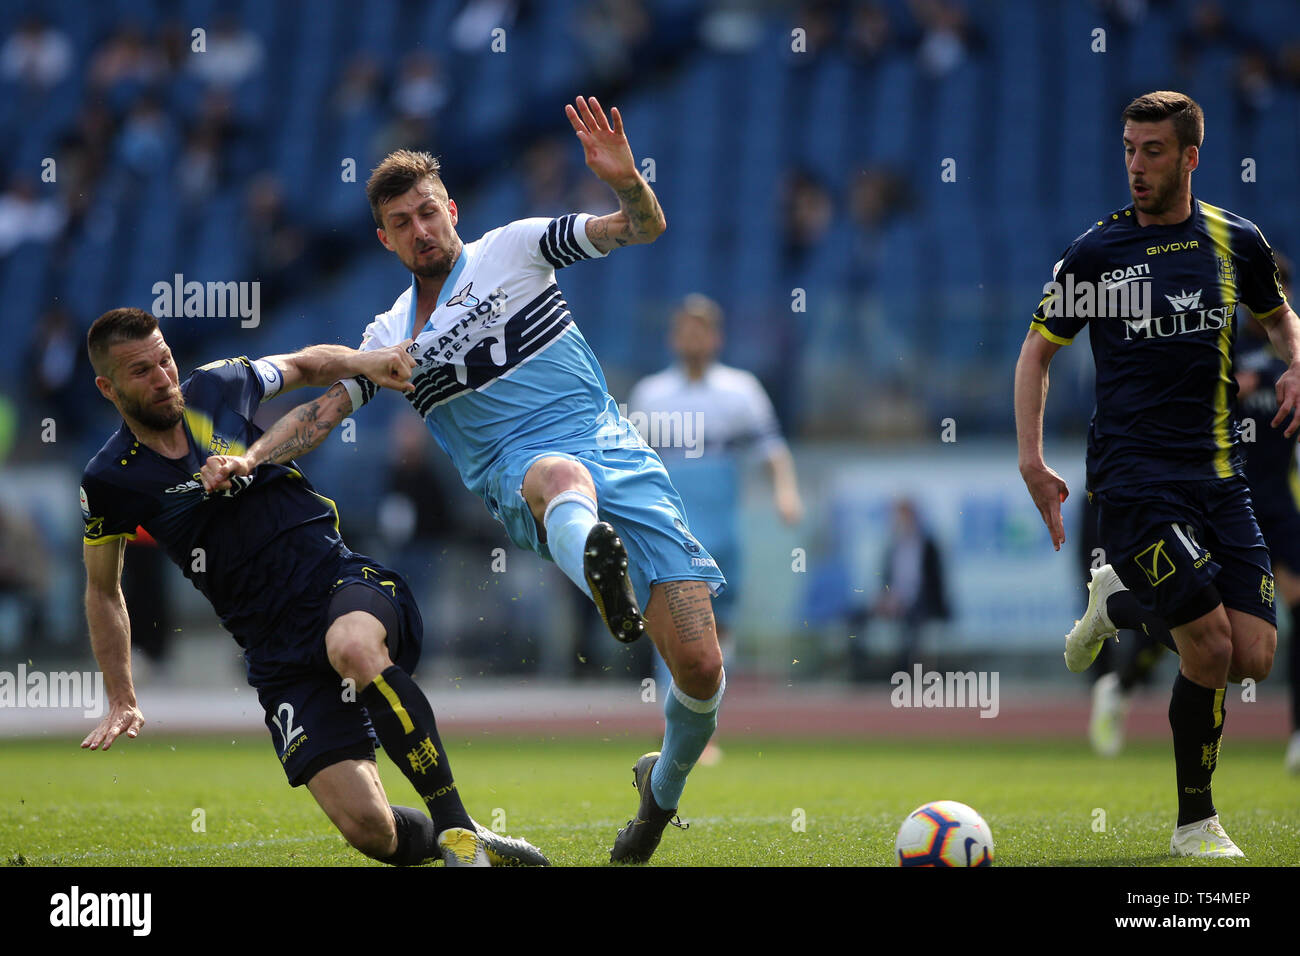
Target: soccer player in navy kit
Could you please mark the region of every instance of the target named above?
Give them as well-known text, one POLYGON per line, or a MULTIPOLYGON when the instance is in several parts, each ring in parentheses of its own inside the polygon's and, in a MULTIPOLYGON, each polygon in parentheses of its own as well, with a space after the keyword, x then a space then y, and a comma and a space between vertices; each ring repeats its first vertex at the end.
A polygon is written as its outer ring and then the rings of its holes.
POLYGON ((1123 111, 1123 140, 1132 204, 1100 220, 1068 247, 1037 309, 1016 368, 1015 396, 1020 472, 1058 550, 1064 539, 1060 508, 1069 488, 1042 458, 1042 421, 1051 357, 1088 323, 1096 370, 1096 407, 1089 433, 1087 479, 1108 564, 1092 573, 1088 608, 1066 638, 1066 663, 1072 671, 1084 670, 1119 627, 1168 629, 1181 658, 1170 707, 1179 810, 1170 850, 1174 856, 1243 856, 1221 826, 1210 792, 1225 720, 1226 683, 1268 677, 1276 646, 1274 583, 1269 554, 1255 520, 1238 450, 1233 369, 1234 308, 1241 301, 1259 318, 1288 367, 1275 384, 1280 407, 1270 425, 1286 424, 1288 438, 1300 427, 1300 322, 1284 299, 1271 250, 1254 224, 1192 196, 1191 181, 1203 135, 1203 114, 1194 100, 1166 90, 1137 98, 1123 111), (1104 302, 1121 302, 1120 314, 1105 315, 1104 302))
MULTIPOLYGON (((545 863, 536 849, 477 827, 462 805, 428 701, 409 675, 421 655, 422 623, 417 605, 402 577, 370 558, 351 552, 340 538, 335 504, 316 492, 292 460, 265 466, 211 495, 205 490, 200 471, 213 452, 240 454, 263 435, 252 420, 260 403, 287 389, 332 383, 341 375, 364 374, 374 383, 406 392, 413 361, 400 346, 362 354, 340 346, 315 346, 291 355, 221 360, 199 368, 182 384, 155 317, 138 309, 115 309, 97 318, 86 340, 100 393, 118 408, 125 422, 87 465, 81 487, 87 573, 86 614, 94 653, 104 674, 110 709, 81 747, 107 750, 119 735, 137 736, 144 723, 131 678, 129 622, 120 587, 123 545, 142 525, 205 596, 244 650, 249 682, 257 691, 271 736, 291 786, 305 785, 350 844, 368 856, 393 864, 414 864, 439 855, 449 865, 545 863), (376 737, 423 798, 429 812, 389 806, 373 760, 376 737)), ((329 429, 334 423, 314 419, 303 427, 329 429)))
MULTIPOLYGON (((1295 436, 1287 437, 1266 424, 1277 413, 1276 382, 1288 367, 1269 346, 1263 327, 1251 318, 1244 323, 1236 369, 1242 421, 1253 420, 1251 441, 1242 441, 1246 475, 1251 488, 1255 513, 1273 561, 1278 595, 1290 609, 1291 624, 1290 646, 1287 651, 1292 731, 1284 761, 1287 770, 1300 774, 1300 655, 1297 651, 1297 629, 1300 625, 1300 471, 1297 467, 1295 436)), ((1284 293, 1290 294, 1290 265, 1279 254, 1278 267, 1284 293)))

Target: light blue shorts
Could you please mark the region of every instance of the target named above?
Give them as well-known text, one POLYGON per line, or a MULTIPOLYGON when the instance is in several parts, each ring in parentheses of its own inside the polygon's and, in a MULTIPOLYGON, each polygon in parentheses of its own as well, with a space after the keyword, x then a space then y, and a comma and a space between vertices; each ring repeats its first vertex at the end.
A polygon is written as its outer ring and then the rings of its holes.
POLYGON ((725 590, 726 580, 714 559, 690 532, 685 516, 685 509, 658 455, 652 449, 612 448, 571 453, 527 451, 504 457, 487 475, 485 501, 496 518, 503 523, 513 543, 551 560, 547 545, 539 539, 539 529, 521 490, 528 469, 542 457, 563 457, 585 465, 595 485, 599 519, 609 522, 621 536, 629 556, 629 572, 636 595, 643 610, 647 607, 651 585, 662 581, 697 580, 708 582, 713 596, 725 590))

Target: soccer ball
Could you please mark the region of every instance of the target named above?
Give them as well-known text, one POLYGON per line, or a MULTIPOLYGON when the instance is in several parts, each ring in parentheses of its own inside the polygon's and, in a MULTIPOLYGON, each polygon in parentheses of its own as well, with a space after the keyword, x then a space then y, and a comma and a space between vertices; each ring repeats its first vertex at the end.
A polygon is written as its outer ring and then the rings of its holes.
POLYGON ((974 809, 957 801, 943 800, 925 804, 909 814, 898 831, 895 846, 899 866, 968 867, 993 865, 994 845, 988 825, 974 809))

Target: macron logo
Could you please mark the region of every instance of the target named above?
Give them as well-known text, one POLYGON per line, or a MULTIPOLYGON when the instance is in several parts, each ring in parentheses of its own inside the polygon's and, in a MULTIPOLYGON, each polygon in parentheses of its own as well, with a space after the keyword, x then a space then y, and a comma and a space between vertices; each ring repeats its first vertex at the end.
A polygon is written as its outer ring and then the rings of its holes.
POLYGON ((1186 312, 1196 310, 1200 308, 1200 302, 1202 291, 1198 289, 1196 292, 1192 293, 1180 290, 1181 295, 1175 296, 1166 295, 1165 297, 1169 302, 1172 308, 1178 312, 1186 312))

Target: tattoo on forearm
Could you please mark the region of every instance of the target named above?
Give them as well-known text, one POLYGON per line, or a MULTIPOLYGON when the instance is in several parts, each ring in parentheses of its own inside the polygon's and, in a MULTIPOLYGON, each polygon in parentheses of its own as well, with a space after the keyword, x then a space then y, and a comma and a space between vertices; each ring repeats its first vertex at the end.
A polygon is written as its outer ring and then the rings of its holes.
MULTIPOLYGON (((628 230, 633 236, 640 238, 653 234, 662 214, 658 201, 653 191, 639 181, 632 186, 616 191, 620 201, 620 209, 628 219, 628 230)), ((627 245, 626 240, 615 236, 615 240, 622 245, 627 245)))
POLYGON ((664 593, 670 617, 679 643, 684 644, 715 636, 716 632, 711 599, 707 584, 697 581, 664 582, 664 593))
POLYGON ((345 391, 343 384, 335 384, 325 395, 299 409, 296 415, 288 415, 275 424, 259 441, 256 445, 268 444, 271 448, 261 460, 270 463, 282 463, 317 447, 342 419, 333 404, 345 391), (329 407, 321 407, 328 401, 329 407))

